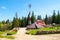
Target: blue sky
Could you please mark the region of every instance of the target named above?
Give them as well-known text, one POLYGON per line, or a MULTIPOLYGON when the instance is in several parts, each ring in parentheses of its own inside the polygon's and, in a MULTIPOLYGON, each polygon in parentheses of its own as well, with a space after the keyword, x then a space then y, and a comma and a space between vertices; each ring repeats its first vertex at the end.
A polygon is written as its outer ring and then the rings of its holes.
POLYGON ((28 5, 31 3, 32 6, 31 11, 34 11, 34 13, 36 16, 41 15, 43 19, 47 13, 48 16, 51 16, 53 12, 53 10, 56 10, 56 14, 59 9, 60 11, 60 0, 0 0, 0 21, 3 20, 7 20, 8 19, 12 20, 16 13, 17 12, 18 13, 18 17, 20 17, 20 19, 23 15, 24 17, 28 15, 29 11, 29 9, 28 5))

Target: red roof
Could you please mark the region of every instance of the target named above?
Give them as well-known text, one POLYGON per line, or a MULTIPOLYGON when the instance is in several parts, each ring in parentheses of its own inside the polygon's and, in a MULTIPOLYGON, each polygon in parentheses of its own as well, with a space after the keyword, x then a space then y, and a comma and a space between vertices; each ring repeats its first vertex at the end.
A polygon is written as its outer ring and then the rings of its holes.
POLYGON ((45 23, 43 21, 39 20, 36 21, 36 22, 38 25, 45 26, 45 23))

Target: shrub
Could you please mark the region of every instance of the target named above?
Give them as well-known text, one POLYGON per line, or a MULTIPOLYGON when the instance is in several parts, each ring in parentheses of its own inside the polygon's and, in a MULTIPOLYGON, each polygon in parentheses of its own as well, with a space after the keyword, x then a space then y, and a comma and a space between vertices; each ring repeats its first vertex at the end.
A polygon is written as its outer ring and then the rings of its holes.
POLYGON ((7 35, 11 35, 16 34, 16 32, 8 32, 7 35))

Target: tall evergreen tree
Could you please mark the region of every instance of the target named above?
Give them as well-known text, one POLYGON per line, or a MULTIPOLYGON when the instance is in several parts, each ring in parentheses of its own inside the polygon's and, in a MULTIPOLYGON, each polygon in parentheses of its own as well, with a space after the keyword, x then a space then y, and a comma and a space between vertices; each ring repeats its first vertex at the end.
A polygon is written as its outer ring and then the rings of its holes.
POLYGON ((6 19, 6 24, 10 23, 9 22, 9 18, 7 21, 6 19))
POLYGON ((24 21, 24 17, 22 17, 21 23, 21 27, 24 27, 25 26, 24 21))
POLYGON ((56 23, 56 14, 54 9, 52 19, 52 23, 56 23))
POLYGON ((2 24, 5 24, 6 23, 4 19, 2 22, 2 24))
POLYGON ((57 20, 57 24, 59 24, 60 22, 60 16, 59 11, 58 9, 57 20))
POLYGON ((26 17, 22 17, 21 23, 21 27, 26 27, 27 25, 27 18, 26 17))
POLYGON ((47 25, 48 22, 48 18, 46 14, 45 19, 46 20, 44 20, 47 25))
POLYGON ((28 18, 24 17, 25 27, 27 26, 27 19, 28 18))
POLYGON ((38 15, 37 19, 40 20, 42 20, 41 15, 38 15))
POLYGON ((19 21, 17 13, 16 12, 16 16, 14 17, 12 26, 15 27, 19 27, 19 21))
POLYGON ((36 20, 36 16, 35 18, 34 12, 32 12, 31 21, 31 23, 34 23, 36 20))
POLYGON ((19 25, 21 28, 21 19, 19 17, 19 25))

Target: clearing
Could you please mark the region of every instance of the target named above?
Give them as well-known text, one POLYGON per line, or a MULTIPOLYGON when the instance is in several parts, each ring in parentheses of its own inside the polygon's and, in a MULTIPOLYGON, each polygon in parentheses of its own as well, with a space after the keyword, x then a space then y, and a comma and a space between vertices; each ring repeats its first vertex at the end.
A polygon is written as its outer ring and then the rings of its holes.
MULTIPOLYGON (((26 28, 19 28, 19 29, 17 33, 18 34, 12 35, 16 37, 16 38, 12 40, 60 40, 60 34, 54 34, 42 35, 28 35, 24 33, 26 33, 26 29, 25 31, 26 28)), ((9 39, 1 38, 0 39, 1 40, 7 40, 9 39)))

